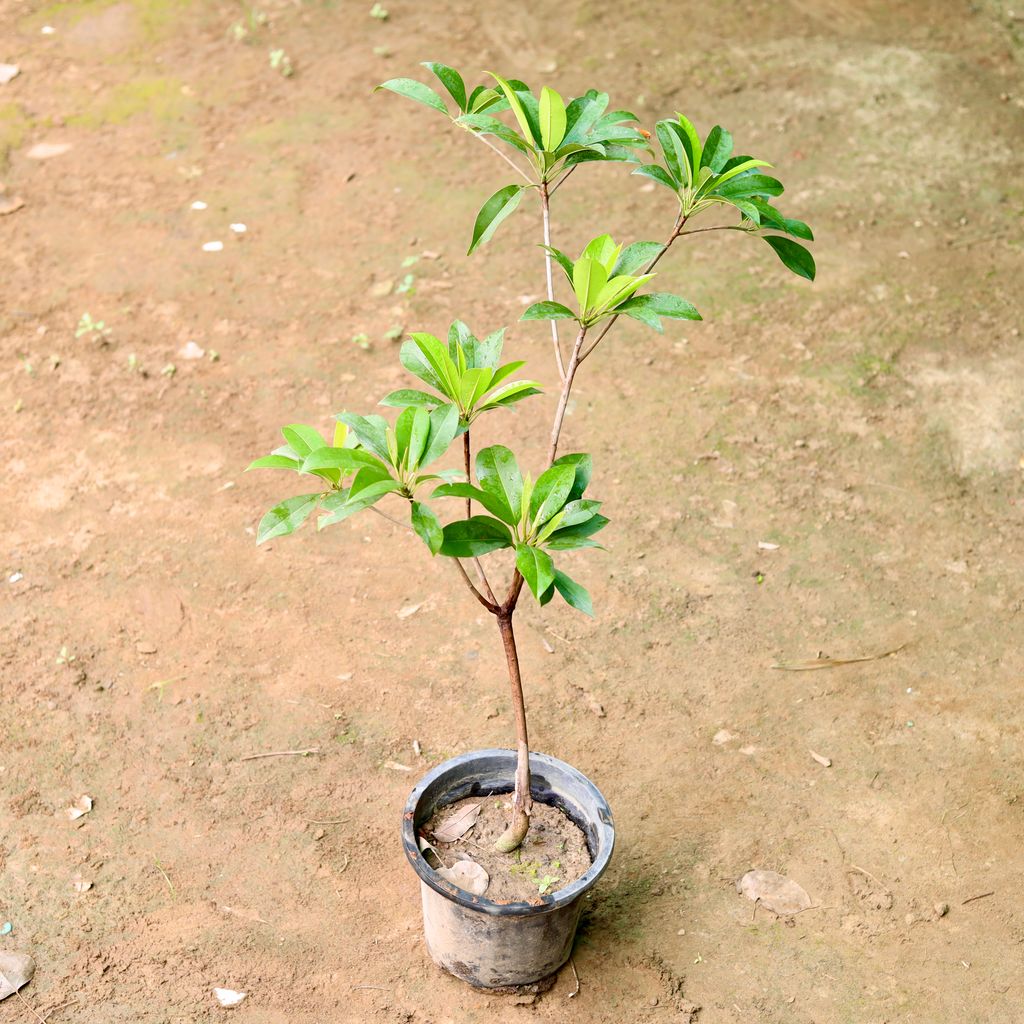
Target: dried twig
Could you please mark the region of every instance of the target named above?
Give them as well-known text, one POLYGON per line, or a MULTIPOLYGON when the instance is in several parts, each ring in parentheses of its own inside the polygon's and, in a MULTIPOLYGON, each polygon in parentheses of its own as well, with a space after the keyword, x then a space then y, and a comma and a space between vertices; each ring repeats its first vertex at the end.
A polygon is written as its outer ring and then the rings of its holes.
POLYGON ((989 891, 968 898, 962 901, 962 906, 977 900, 989 897, 994 895, 996 891, 989 891))
POLYGON ((335 825, 348 823, 349 819, 343 819, 323 820, 302 818, 304 819, 300 819, 306 822, 321 825, 335 825))
POLYGON ((60 1004, 46 1012, 46 1013, 42 1019, 44 1022, 49 1020, 52 1015, 62 1009, 78 1004, 78 1000, 70 1000, 70 1001, 60 1004))
POLYGON ((311 747, 313 748, 257 753, 243 756, 238 759, 240 761, 247 761, 256 759, 283 756, 299 756, 319 753, 320 747, 311 747))
POLYGON ((580 991, 580 981, 573 959, 571 957, 569 962, 574 977, 575 985, 574 990, 566 997, 569 999, 576 997, 580 991))
POLYGON ((795 671, 806 671, 866 662, 882 659, 895 654, 906 648, 909 644, 905 643, 893 649, 876 654, 859 657, 842 659, 819 655, 817 658, 806 661, 775 664, 769 667, 776 670, 795 671))

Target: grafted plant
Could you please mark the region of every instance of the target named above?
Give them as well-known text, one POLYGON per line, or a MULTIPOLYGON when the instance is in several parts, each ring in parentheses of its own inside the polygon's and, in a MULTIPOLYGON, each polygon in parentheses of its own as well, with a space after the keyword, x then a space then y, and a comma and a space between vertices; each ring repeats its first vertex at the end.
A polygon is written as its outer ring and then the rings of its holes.
POLYGON ((408 524, 432 554, 450 559, 473 597, 496 619, 506 657, 517 736, 517 766, 510 824, 495 846, 505 853, 518 848, 528 832, 531 809, 528 726, 513 621, 524 585, 542 606, 559 594, 571 607, 593 615, 590 593, 555 564, 562 552, 600 547, 593 538, 608 522, 598 501, 586 496, 593 469, 589 453, 558 454, 564 417, 577 372, 622 315, 661 333, 664 319, 700 320, 695 306, 675 294, 648 289, 657 264, 680 237, 730 229, 763 238, 788 269, 812 281, 815 273, 813 257, 796 239, 813 238, 805 223, 784 217, 769 201, 784 191, 763 160, 733 154, 732 135, 717 125, 702 139, 684 116, 658 121, 652 137, 629 110, 608 111, 609 95, 592 89, 567 102, 548 86, 536 97, 523 82, 491 74, 492 83, 467 90, 462 74, 445 64, 425 62, 450 97, 448 104, 432 87, 412 79, 393 79, 379 86, 434 109, 497 153, 523 179, 502 187, 485 201, 473 225, 469 253, 486 243, 529 192, 539 197, 547 299, 524 310, 521 321, 549 320, 559 386, 546 461, 535 477, 522 469, 510 448, 495 444, 472 454, 471 429, 480 416, 510 407, 540 392, 537 380, 515 379, 524 362, 501 363, 504 328, 479 340, 461 320, 451 325, 445 343, 430 333, 415 333, 401 346, 401 364, 425 387, 396 390, 381 399, 382 406, 401 409, 392 424, 381 416, 338 413, 331 443, 312 427, 294 424, 281 429, 287 443, 249 468, 284 468, 319 480, 315 491, 286 499, 265 514, 258 527, 258 544, 293 532, 316 511, 320 530, 367 508, 405 526, 377 504, 389 494, 407 504, 408 524), (574 260, 552 244, 551 197, 582 164, 610 161, 639 165, 632 172, 650 178, 676 196, 674 220, 664 242, 640 241, 618 246, 607 233, 595 237, 574 260), (728 207, 739 213, 739 223, 690 227, 696 216, 728 207), (461 436, 461 469, 432 469, 461 436), (565 302, 556 300, 556 266, 566 280, 565 302), (558 325, 572 322, 572 343, 564 349, 558 325), (656 138, 664 163, 654 160, 650 138, 656 138), (508 550, 504 562, 484 558, 508 550))

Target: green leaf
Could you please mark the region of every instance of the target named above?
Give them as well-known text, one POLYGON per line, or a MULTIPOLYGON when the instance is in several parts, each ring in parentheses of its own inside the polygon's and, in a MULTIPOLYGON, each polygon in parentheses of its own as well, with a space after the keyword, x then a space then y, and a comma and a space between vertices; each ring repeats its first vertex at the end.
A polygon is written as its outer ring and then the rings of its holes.
POLYGON ((498 227, 519 205, 524 188, 513 184, 501 188, 485 202, 478 215, 474 226, 472 240, 468 253, 469 254, 492 237, 498 227))
POLYGON ((574 467, 575 477, 574 482, 569 494, 569 500, 576 500, 581 498, 592 477, 592 457, 587 453, 569 453, 556 459, 553 465, 557 466, 568 465, 574 467))
POLYGON ((388 407, 403 408, 411 406, 419 406, 427 408, 432 408, 442 403, 442 399, 435 395, 431 395, 421 391, 410 389, 402 389, 391 392, 377 404, 388 407))
POLYGON ((391 461, 386 438, 387 423, 382 417, 375 415, 364 417, 350 413, 340 413, 334 418, 350 427, 355 434, 362 446, 386 462, 391 461))
POLYGON ((655 330, 659 333, 663 333, 663 326, 659 317, 647 304, 635 303, 633 299, 615 310, 618 314, 627 316, 655 330))
POLYGON ((518 95, 512 84, 493 72, 488 72, 496 81, 527 139, 533 139, 536 143, 540 143, 540 139, 534 131, 530 121, 518 95))
POLYGON ((555 580, 555 571, 553 563, 549 555, 540 549, 526 544, 518 544, 516 548, 516 567, 523 576, 535 597, 539 600, 541 596, 555 580))
POLYGON ((414 500, 411 504, 411 523, 413 528, 430 550, 432 555, 436 555, 440 552, 443 542, 443 531, 440 523, 435 513, 427 505, 414 500))
POLYGON ((505 328, 500 328, 478 343, 477 352, 477 365, 489 367, 497 371, 503 347, 505 328))
POLYGON ((253 469, 266 468, 281 468, 299 471, 300 462, 282 455, 270 455, 256 459, 246 468, 246 472, 253 469))
POLYGON ((311 451, 326 446, 326 441, 317 430, 311 427, 299 424, 293 424, 282 428, 282 433, 291 448, 300 456, 305 456, 311 451))
POLYGON ((408 371, 428 385, 447 395, 449 385, 446 380, 433 369, 431 365, 425 358, 420 346, 414 341, 410 339, 402 343, 399 354, 400 362, 408 371))
POLYGON ((397 481, 389 479, 372 482, 361 488, 355 497, 345 494, 331 495, 324 503, 329 512, 318 520, 318 529, 322 529, 341 521, 374 504, 386 494, 400 490, 401 486, 397 481), (330 498, 342 499, 336 503, 328 504, 330 498))
POLYGON ((558 530, 547 539, 546 546, 552 550, 573 550, 598 546, 595 541, 590 539, 592 535, 602 529, 610 521, 601 514, 596 514, 585 522, 558 530))
POLYGON ((305 521, 321 500, 322 495, 319 493, 296 496, 285 500, 266 513, 260 521, 257 532, 257 545, 278 537, 291 534, 305 521))
POLYGON ((619 256, 611 272, 612 277, 627 274, 631 275, 644 268, 664 250, 665 246, 660 243, 649 241, 638 241, 626 247, 619 256))
MULTIPOLYGON (((503 381, 523 366, 525 365, 525 361, 519 360, 506 364, 494 372, 487 390, 492 391, 503 381)), ((529 382, 535 384, 538 382, 529 382)))
POLYGON ((481 112, 492 107, 501 101, 501 96, 495 89, 481 85, 474 88, 467 101, 467 109, 472 112, 481 112))
POLYGON ((556 91, 546 86, 542 88, 539 103, 539 119, 542 145, 545 151, 552 152, 558 149, 565 135, 567 122, 565 104, 561 97, 556 91))
POLYGON ((432 88, 415 80, 404 78, 398 78, 389 80, 377 86, 373 91, 388 90, 442 112, 448 114, 448 110, 442 99, 432 88))
POLYGON ((561 526, 566 527, 573 526, 587 521, 597 513, 602 503, 594 500, 575 499, 569 501, 564 505, 561 526))
POLYGON ((571 606, 592 617, 594 613, 591 599, 587 590, 564 573, 556 570, 554 576, 554 585, 565 601, 571 606))
POLYGON ((610 279, 598 296, 595 305, 597 309, 604 311, 613 309, 630 297, 635 291, 653 278, 653 274, 644 275, 637 277, 626 274, 610 279))
POLYGON ((591 90, 584 96, 572 100, 566 108, 567 131, 562 144, 582 143, 586 144, 588 137, 606 110, 609 100, 608 95, 591 90))
POLYGON ((562 269, 571 285, 572 283, 572 262, 565 253, 553 247, 541 244, 541 247, 546 250, 562 269))
POLYGON ((523 479, 514 455, 507 447, 496 445, 479 450, 475 462, 476 476, 481 488, 503 504, 503 513, 498 517, 512 524, 519 522, 521 517, 521 505, 523 490, 523 479))
POLYGON ((414 347, 432 371, 434 377, 438 382, 440 390, 454 400, 458 399, 458 370, 448 352, 447 347, 431 334, 419 332, 410 335, 410 340, 403 344, 402 350, 408 351, 405 346, 414 347))
POLYGON ((518 519, 513 517, 505 500, 492 493, 476 487, 469 483, 458 482, 443 484, 436 488, 430 498, 456 497, 473 500, 479 503, 493 515, 512 526, 517 525, 518 519))
POLYGON ((429 414, 430 424, 429 438, 424 451, 419 461, 419 467, 426 467, 446 452, 457 434, 459 429, 459 411, 454 405, 443 405, 435 409, 429 414))
POLYGON ((783 264, 794 273, 810 281, 814 281, 816 273, 815 262, 810 252, 804 247, 791 239, 784 236, 763 236, 765 241, 772 247, 783 264))
POLYGON ((615 244, 611 236, 606 233, 591 240, 584 249, 580 256, 592 258, 609 274, 621 251, 622 247, 615 244))
POLYGON ((813 234, 807 224, 801 221, 784 217, 778 210, 763 199, 756 198, 750 200, 750 204, 757 209, 760 215, 762 225, 780 230, 799 238, 809 241, 813 241, 813 234))
POLYGON ((456 103, 461 111, 467 111, 467 101, 465 85, 460 73, 454 69, 442 63, 426 61, 420 63, 428 69, 437 77, 456 103))
POLYGON ((703 147, 700 166, 709 168, 716 174, 722 171, 733 151, 733 139, 729 132, 716 125, 708 135, 703 147))
POLYGON ((677 112, 677 121, 671 121, 667 122, 673 132, 679 140, 691 169, 691 183, 695 180, 702 161, 702 148, 698 134, 692 123, 683 115, 677 112))
POLYGON ((738 176, 747 175, 755 169, 763 167, 772 167, 768 162, 747 157, 735 159, 727 162, 721 173, 714 181, 714 187, 717 191, 717 187, 738 176))
POLYGON ((458 121, 482 135, 492 135, 521 152, 525 154, 532 155, 534 151, 527 141, 510 127, 496 118, 489 115, 473 113, 461 116, 458 121))
POLYGON ((593 307, 596 302, 597 297, 607 280, 607 271, 598 261, 588 256, 583 256, 574 263, 573 274, 573 287, 580 306, 580 311, 584 313, 593 307))
POLYGON ((673 319, 698 320, 703 319, 693 305, 679 297, 670 293, 651 293, 640 296, 634 296, 616 310, 646 322, 642 317, 633 315, 638 311, 642 310, 648 313, 673 319))
POLYGON ((346 474, 365 468, 375 469, 389 476, 386 465, 373 455, 366 451, 348 448, 324 447, 310 453, 305 459, 302 465, 302 472, 314 472, 327 469, 337 469, 346 474))
POLYGON ((480 556, 496 549, 512 547, 512 537, 508 527, 495 518, 484 516, 474 516, 469 519, 456 521, 443 527, 443 541, 440 553, 447 556, 460 558, 480 556))
POLYGON ((421 407, 405 410, 406 413, 413 411, 411 429, 408 441, 408 455, 407 464, 410 469, 414 470, 419 467, 421 458, 424 454, 428 438, 431 431, 431 424, 430 415, 427 410, 421 407))
POLYGON ((480 408, 480 412, 499 407, 508 407, 527 397, 542 393, 534 381, 517 381, 509 384, 493 393, 480 408))
POLYGON ((534 529, 541 526, 560 510, 567 500, 575 480, 575 467, 568 465, 552 465, 538 477, 531 497, 529 509, 529 520, 534 529))
POLYGON ((766 175, 758 174, 744 174, 727 181, 723 184, 715 182, 711 189, 711 193, 736 198, 775 196, 783 192, 784 188, 780 182, 766 175))
POLYGON ((563 304, 549 301, 544 301, 532 304, 520 317, 520 321, 545 320, 576 319, 576 314, 563 304))
POLYGON ((390 485, 385 489, 381 489, 380 494, 387 493, 392 490, 397 490, 402 487, 397 481, 393 480, 385 468, 365 466, 358 470, 352 480, 348 493, 348 501, 351 502, 369 488, 383 483, 390 485))
MULTIPOLYGON (((681 186, 692 181, 692 164, 672 121, 666 120, 656 122, 655 130, 665 158, 667 173, 672 182, 669 186, 675 191, 681 186)), ((657 181, 661 179, 657 176, 647 173, 647 175, 657 181)), ((645 173, 645 169, 640 167, 639 172, 645 173)))
POLYGON ((656 164, 648 164, 637 168, 631 174, 646 177, 666 187, 674 193, 679 193, 680 184, 673 180, 668 171, 656 164))

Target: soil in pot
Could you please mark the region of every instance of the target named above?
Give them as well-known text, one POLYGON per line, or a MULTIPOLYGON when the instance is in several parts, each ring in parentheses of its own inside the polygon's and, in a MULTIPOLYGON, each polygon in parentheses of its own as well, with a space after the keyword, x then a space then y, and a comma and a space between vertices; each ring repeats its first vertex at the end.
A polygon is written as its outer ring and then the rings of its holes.
MULTIPOLYGON (((529 833, 523 845, 510 855, 494 850, 494 844, 506 829, 510 808, 508 797, 491 796, 468 798, 444 807, 422 827, 421 832, 436 852, 445 868, 450 868, 460 860, 470 859, 482 867, 489 877, 487 888, 480 894, 497 903, 522 902, 541 904, 545 896, 565 887, 586 873, 591 865, 591 858, 583 832, 559 808, 534 802, 529 833), (471 822, 457 839, 455 835, 471 822)), ((432 858, 427 863, 438 866, 432 858)))

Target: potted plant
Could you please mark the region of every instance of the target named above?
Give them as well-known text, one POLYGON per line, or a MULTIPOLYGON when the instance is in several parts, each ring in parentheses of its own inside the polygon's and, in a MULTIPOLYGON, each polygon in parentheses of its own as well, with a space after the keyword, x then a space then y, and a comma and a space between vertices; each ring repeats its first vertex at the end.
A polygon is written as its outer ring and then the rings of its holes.
POLYGON ((608 94, 592 90, 567 102, 547 86, 536 97, 523 82, 491 75, 492 83, 468 91, 460 73, 445 64, 426 62, 450 98, 413 79, 393 79, 379 86, 443 113, 451 123, 496 152, 518 176, 484 202, 473 227, 469 253, 487 242, 527 196, 539 200, 546 298, 524 310, 521 321, 549 321, 559 392, 544 466, 525 472, 508 446, 492 445, 473 454, 473 426, 482 416, 508 409, 541 392, 538 381, 519 377, 523 361, 502 362, 504 328, 479 340, 461 320, 452 325, 444 342, 430 333, 414 333, 402 344, 399 358, 418 386, 389 393, 380 405, 399 410, 392 422, 381 416, 339 412, 330 443, 313 427, 296 424, 282 428, 286 444, 249 467, 288 469, 316 485, 269 510, 258 525, 258 544, 289 534, 315 515, 320 530, 367 509, 413 530, 432 555, 448 559, 472 598, 493 616, 505 655, 516 731, 516 749, 475 751, 442 763, 417 784, 408 801, 403 824, 404 850, 421 881, 427 946, 440 965, 478 987, 530 984, 555 972, 569 956, 583 897, 606 869, 615 842, 611 814, 599 790, 576 769, 552 757, 531 753, 513 619, 525 589, 542 606, 557 596, 587 615, 593 612, 588 591, 554 563, 565 553, 599 547, 595 537, 608 521, 589 492, 593 466, 587 453, 559 454, 565 413, 578 371, 622 316, 660 332, 663 319, 700 320, 697 309, 677 295, 650 289, 655 267, 680 237, 728 229, 764 239, 790 271, 813 281, 814 259, 797 240, 813 238, 805 223, 784 217, 769 201, 784 190, 764 160, 732 155, 732 136, 717 125, 702 139, 685 116, 658 121, 654 130, 663 163, 653 158, 650 136, 626 110, 608 111, 608 94), (551 244, 551 199, 580 165, 608 160, 627 164, 675 196, 674 223, 664 240, 617 245, 607 233, 595 237, 575 259, 551 244), (550 850, 535 857, 535 843, 567 857, 569 829, 577 829, 582 861, 570 870, 550 850), (731 210, 740 221, 692 227, 699 214, 731 210), (460 451, 459 467, 437 468, 453 447, 460 451), (508 878, 520 886, 503 895, 508 878))

